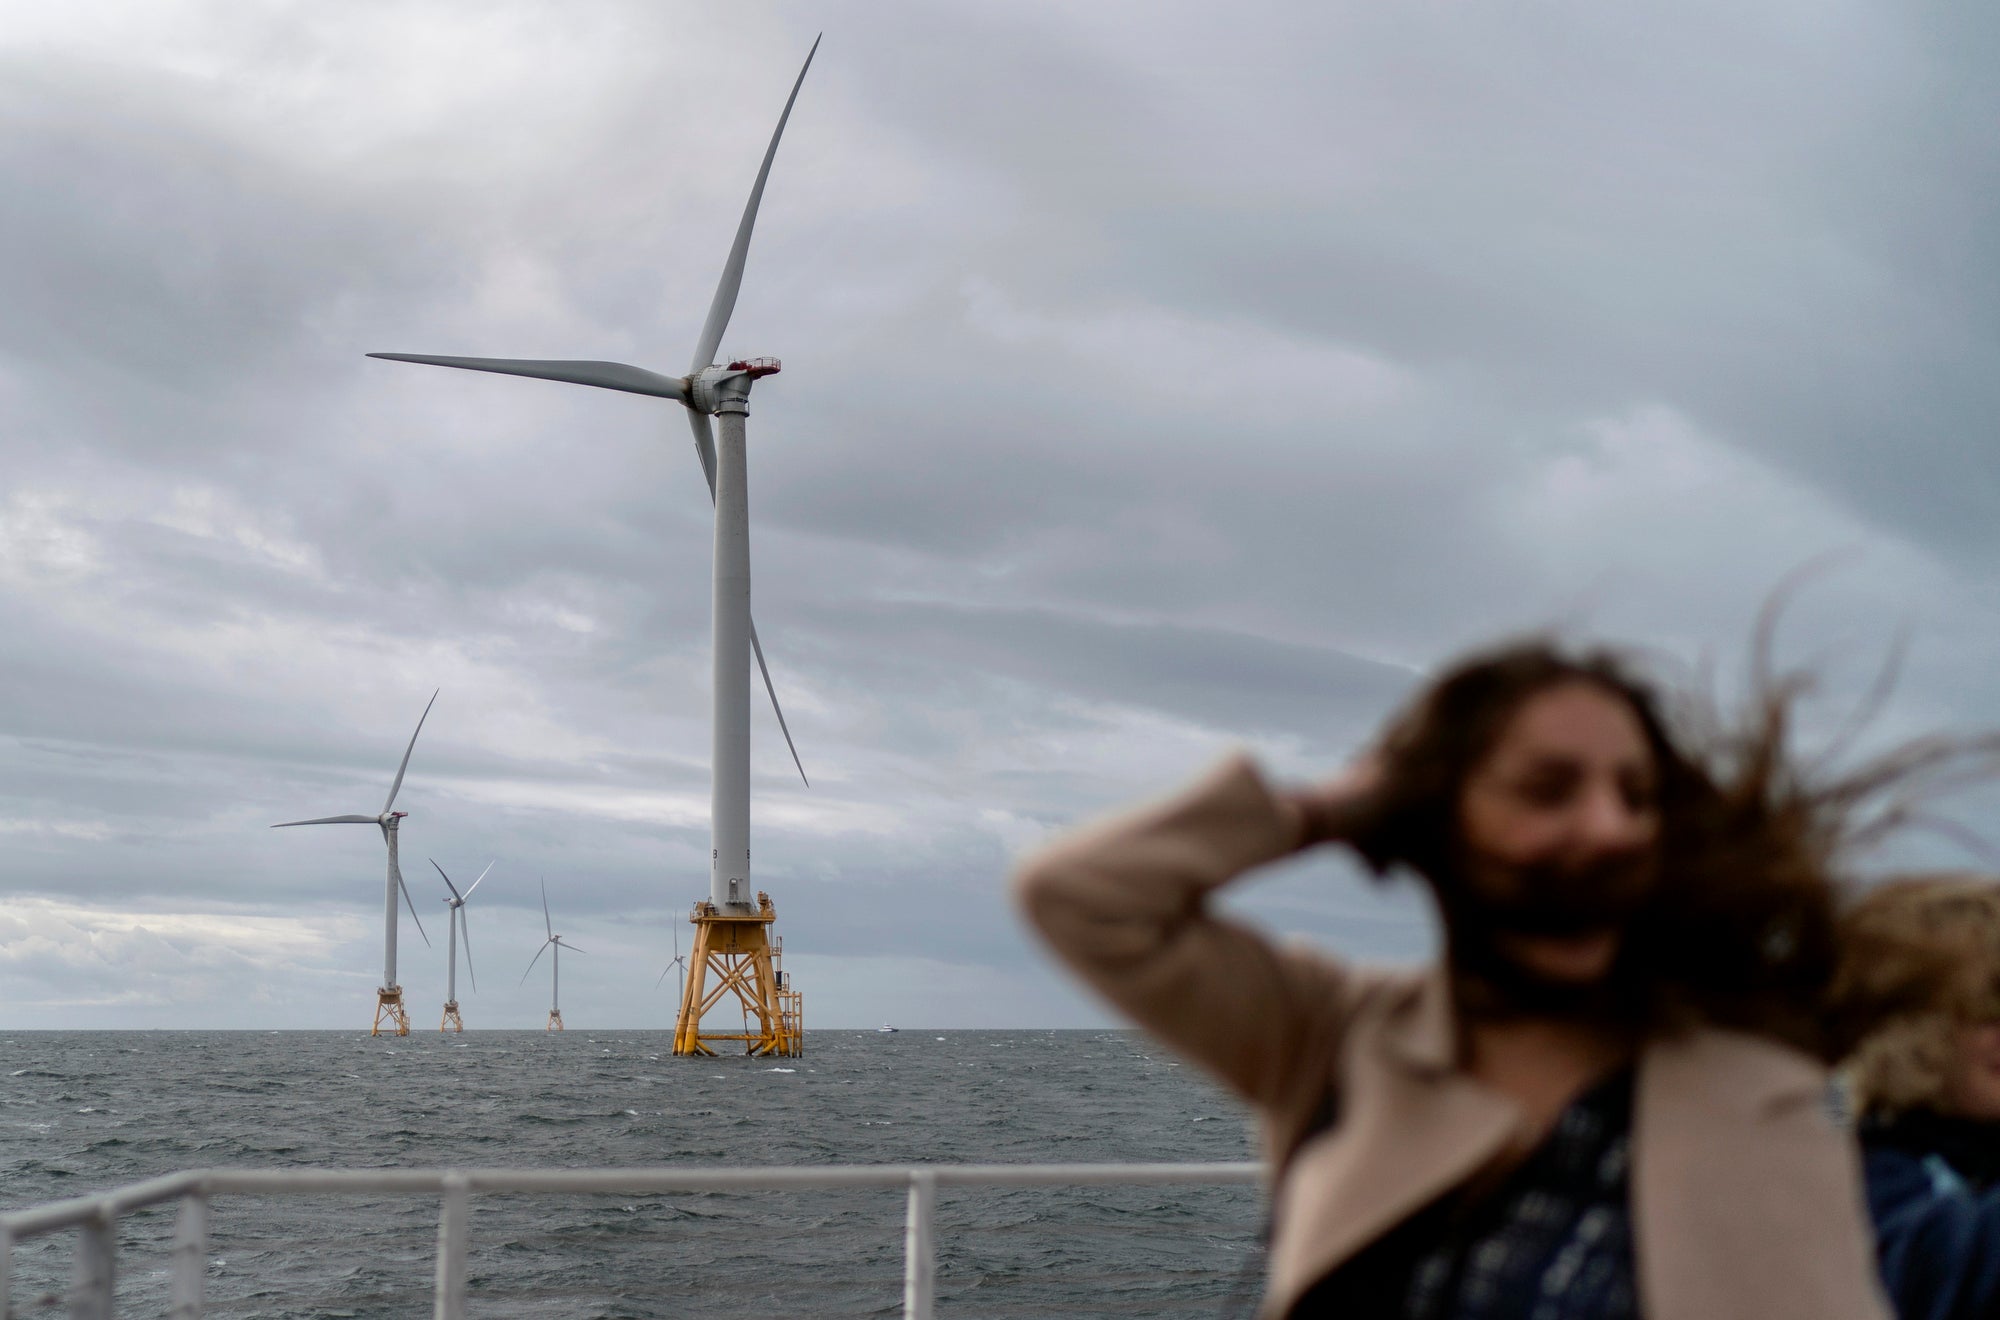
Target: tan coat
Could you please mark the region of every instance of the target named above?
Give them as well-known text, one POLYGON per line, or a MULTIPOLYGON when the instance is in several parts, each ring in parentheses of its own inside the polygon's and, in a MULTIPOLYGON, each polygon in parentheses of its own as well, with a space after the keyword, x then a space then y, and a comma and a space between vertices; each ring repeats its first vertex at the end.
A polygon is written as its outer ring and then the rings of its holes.
MULTIPOLYGON (((1237 756, 1170 801, 1068 836, 1026 861, 1015 878, 1018 901, 1060 955, 1095 988, 1156 1036, 1210 1070, 1258 1111, 1267 1155, 1284 1170, 1273 1193, 1275 1229, 1263 1315, 1280 1317, 1316 1281, 1429 1201, 1497 1158, 1523 1121, 1514 1103, 1458 1068, 1450 999, 1440 973, 1360 971, 1306 950, 1278 949, 1258 933, 1207 911, 1207 892, 1298 849, 1302 827, 1296 810, 1272 794, 1249 759, 1237 756), (1330 1092, 1339 1097, 1339 1124, 1299 1144, 1330 1092)), ((1826 1073, 1807 1057, 1760 1038, 1712 1028, 1652 1041, 1641 1049, 1635 1086, 1632 1193, 1636 1268, 1642 1311, 1649 1320, 1880 1320, 1890 1314, 1876 1282, 1855 1150, 1822 1110, 1826 1073)))

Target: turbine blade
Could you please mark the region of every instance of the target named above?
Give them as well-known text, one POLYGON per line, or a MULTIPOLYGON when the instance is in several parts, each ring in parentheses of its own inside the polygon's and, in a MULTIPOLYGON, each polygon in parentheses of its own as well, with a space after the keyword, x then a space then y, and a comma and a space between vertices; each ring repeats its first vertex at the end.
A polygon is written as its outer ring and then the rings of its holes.
POLYGON ((431 947, 430 942, 415 908, 398 866, 397 871, 397 884, 405 899, 407 907, 427 947, 431 947))
POLYGON ((406 749, 383 809, 384 815, 389 811, 399 791, 416 740, 440 689, 435 690, 423 713, 406 749))
POLYGON ((712 364, 734 307, 760 202, 777 148, 800 87, 819 43, 817 37, 788 98, 769 144, 741 220, 689 370, 693 374, 712 364))
POLYGON ((466 357, 391 353, 369 353, 370 358, 458 368, 571 383, 685 402, 687 398, 686 382, 631 365, 597 360, 546 360, 466 357))
POLYGON ((426 859, 431 861, 431 863, 438 872, 455 898, 459 899, 462 904, 465 898, 459 892, 449 879, 448 875, 444 873, 441 867, 436 863, 434 859, 426 859))
POLYGON ((583 952, 580 948, 559 937, 557 937, 552 941, 561 948, 570 950, 573 952, 583 952))
POLYGON ((546 897, 546 885, 545 878, 541 881, 541 893, 545 916, 545 933, 550 939, 554 938, 546 897))
POLYGON ((351 814, 315 819, 280 823, 270 828, 275 828, 332 823, 379 823, 379 817, 351 814))
POLYGON ((488 865, 468 888, 463 897, 468 900, 472 893, 479 885, 490 871, 498 859, 490 861, 488 865))
POLYGON ((753 619, 749 623, 749 632, 754 654, 770 700, 789 750, 804 783, 809 788, 810 782, 805 773, 788 728, 767 667, 753 619))
POLYGON ((540 954, 549 947, 550 941, 545 940, 544 945, 540 947, 528 967, 524 972, 520 983, 524 984, 527 977, 532 971, 533 968, 539 960, 540 954))
POLYGON ((656 981, 656 990, 663 984, 665 976, 674 969, 674 963, 670 962, 656 981))
POLYGON ((475 993, 477 989, 476 974, 473 968, 472 956, 470 952, 469 925, 466 920, 464 909, 462 906, 455 911, 459 922, 469 973, 475 993))
POLYGON ((691 408, 687 412, 694 438, 697 455, 701 463, 713 504, 715 497, 715 487, 716 453, 711 424, 708 415, 691 408))

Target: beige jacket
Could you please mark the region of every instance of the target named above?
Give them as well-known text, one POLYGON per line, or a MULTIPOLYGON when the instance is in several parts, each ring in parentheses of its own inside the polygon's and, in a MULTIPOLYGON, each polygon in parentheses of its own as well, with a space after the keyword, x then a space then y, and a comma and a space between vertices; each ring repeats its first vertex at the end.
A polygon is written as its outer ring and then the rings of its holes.
MULTIPOLYGON (((1308 950, 1278 949, 1257 932, 1209 913, 1205 896, 1250 869, 1297 851, 1302 827, 1296 810, 1274 796, 1248 758, 1233 757, 1177 798, 1070 835, 1027 860, 1016 875, 1016 896, 1031 920, 1080 976, 1152 1033, 1208 1069, 1258 1111, 1267 1156, 1280 1167, 1264 1316, 1282 1316, 1310 1286, 1396 1223, 1497 1157, 1522 1119, 1513 1103, 1457 1068, 1451 1002, 1441 975, 1355 970, 1308 950), (1330 1091, 1339 1097, 1340 1122, 1300 1144, 1330 1091)), ((1826 1073, 1806 1056, 1750 1035, 1710 1029, 1652 1041, 1641 1050, 1635 1086, 1632 1192, 1636 1265, 1643 1314, 1651 1320, 1884 1320, 1890 1314, 1876 1281, 1855 1149, 1822 1110, 1826 1073)))

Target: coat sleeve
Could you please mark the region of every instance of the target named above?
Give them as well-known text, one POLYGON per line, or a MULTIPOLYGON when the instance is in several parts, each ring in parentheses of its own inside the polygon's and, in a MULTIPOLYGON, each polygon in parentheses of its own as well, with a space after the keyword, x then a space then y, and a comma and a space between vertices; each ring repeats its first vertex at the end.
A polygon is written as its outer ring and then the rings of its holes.
POLYGON ((1919 1161, 1899 1152, 1869 1152, 1867 1159, 1868 1190, 1883 1281, 1902 1320, 1988 1320, 2000 1314, 2000 1187, 1977 1193, 1938 1158, 1919 1161))
POLYGON ((1304 951, 1279 950, 1258 932, 1209 912, 1208 895, 1246 871, 1295 852, 1304 828, 1298 809, 1274 794, 1247 755, 1231 757, 1184 791, 1160 803, 1078 830, 1023 861, 1014 878, 1015 900, 1060 958, 1101 994, 1142 1026, 1254 1104, 1270 1109, 1296 1081, 1302 1059, 1326 1056, 1352 1007, 1354 978, 1340 965, 1304 951))

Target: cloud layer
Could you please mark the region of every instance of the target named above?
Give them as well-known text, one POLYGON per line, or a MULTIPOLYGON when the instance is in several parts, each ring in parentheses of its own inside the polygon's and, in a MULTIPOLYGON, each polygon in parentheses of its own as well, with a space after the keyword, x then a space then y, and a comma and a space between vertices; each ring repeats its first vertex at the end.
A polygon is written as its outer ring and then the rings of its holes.
MULTIPOLYGON (((34 7, 0 39, 0 502, 0 1008, 9 1026, 351 1026, 365 1021, 380 959, 381 853, 372 830, 267 830, 274 820, 376 809, 423 701, 443 689, 403 790, 405 870, 435 938, 443 911, 426 856, 466 875, 499 858, 472 911, 481 991, 461 997, 472 1025, 533 1025, 546 1005, 518 978, 541 936, 537 878, 580 954, 563 969, 570 1022, 664 1026, 673 929, 706 878, 708 504, 677 408, 648 399, 365 360, 369 350, 615 359, 681 370, 776 110, 814 33, 828 34, 778 158, 726 350, 784 357, 753 398, 751 490, 758 622, 814 787, 799 786, 767 711, 755 714, 756 857, 816 1024, 1056 1025, 1100 1021, 1014 926, 1001 890, 1008 859, 1053 828, 1185 776, 1235 742, 1300 776, 1337 765, 1423 673, 1460 647, 1528 626, 1607 635, 1732 674, 1763 600, 1799 564, 1834 557, 1786 617, 1784 656, 1821 668, 1830 722, 1905 628, 1913 651, 1880 732, 1983 725, 1996 700, 1992 428, 2000 363, 1992 17, 1839 5, 1258 6, 1222 24, 1200 6, 1022 3, 894 13, 847 3, 707 19, 653 7, 106 3, 34 7)), ((1411 957, 1429 946, 1421 906, 1327 858, 1300 863, 1239 900, 1245 913, 1366 956, 1411 957)), ((405 921, 401 977, 426 1024, 445 972, 405 921)))

